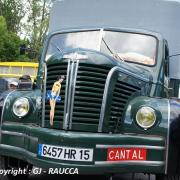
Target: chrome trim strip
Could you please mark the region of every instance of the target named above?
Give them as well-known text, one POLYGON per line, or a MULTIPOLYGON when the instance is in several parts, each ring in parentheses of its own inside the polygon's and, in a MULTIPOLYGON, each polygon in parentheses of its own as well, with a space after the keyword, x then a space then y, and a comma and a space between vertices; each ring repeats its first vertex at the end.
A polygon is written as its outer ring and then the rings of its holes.
POLYGON ((10 135, 19 136, 24 136, 24 134, 22 133, 16 132, 6 131, 2 131, 2 134, 10 135))
POLYGON ((168 103, 168 123, 167 132, 167 136, 166 151, 166 163, 165 170, 165 174, 167 174, 168 168, 168 159, 169 147, 169 143, 170 129, 170 101, 168 100, 167 99, 168 103))
POLYGON ((1 142, 1 137, 2 131, 1 131, 3 119, 4 110, 6 102, 8 98, 15 90, 13 90, 13 91, 9 93, 6 97, 4 101, 2 110, 1 115, 0 129, 0 144, 1 142))
POLYGON ((134 161, 129 160, 127 161, 95 161, 95 165, 105 165, 120 164, 135 165, 141 165, 156 166, 163 166, 164 164, 164 162, 162 161, 138 161, 138 160, 136 161, 132 160, 134 161))
POLYGON ((74 70, 75 66, 75 62, 73 61, 72 60, 70 75, 69 88, 68 92, 69 90, 68 95, 68 101, 66 115, 67 128, 65 129, 66 131, 69 125, 70 118, 70 114, 68 113, 70 113, 71 105, 71 100, 73 88, 73 78, 74 72, 75 68, 74 70))
POLYGON ((98 145, 97 143, 96 148, 103 148, 101 149, 110 148, 141 148, 148 149, 159 150, 163 150, 166 148, 162 146, 158 146, 144 145, 98 145))
POLYGON ((45 63, 44 72, 44 84, 43 82, 44 86, 45 87, 41 87, 43 88, 43 92, 42 107, 42 127, 46 126, 45 125, 45 105, 46 93, 46 89, 47 75, 47 66, 45 63))
POLYGON ((68 116, 67 111, 68 113, 67 109, 68 105, 68 94, 69 82, 70 68, 71 63, 69 59, 68 61, 68 65, 67 69, 66 82, 65 97, 64 108, 64 112, 63 125, 63 129, 65 129, 65 131, 68 127, 68 116))
POLYGON ((108 74, 105 85, 103 97, 101 108, 100 117, 98 128, 98 132, 102 132, 104 119, 104 116, 107 104, 108 94, 109 87, 111 80, 111 79, 113 75, 119 68, 120 67, 115 67, 111 69, 108 74))
POLYGON ((33 157, 36 158, 37 156, 37 154, 30 152, 27 150, 19 147, 15 147, 10 145, 4 144, 0 144, 0 148, 3 147, 4 147, 8 149, 13 148, 13 147, 19 151, 17 152, 22 151, 28 155, 33 157))
MULTIPOLYGON (((165 138, 161 136, 155 136, 146 134, 142 134, 130 133, 125 133, 122 135, 127 137, 134 138, 134 137, 142 139, 149 138, 147 139, 152 140, 156 139, 158 141, 165 141, 165 138)), ((121 135, 123 134, 118 134, 121 135)))
POLYGON ((1 133, 5 135, 19 136, 25 138, 29 139, 30 140, 38 142, 38 138, 37 137, 33 137, 23 133, 8 131, 2 131, 1 133))
POLYGON ((75 61, 78 63, 76 63, 75 72, 73 73, 74 79, 74 81, 72 83, 73 86, 72 87, 71 102, 70 106, 69 119, 69 129, 72 129, 72 118, 74 103, 74 99, 76 84, 77 76, 79 65, 79 60, 75 61))
POLYGON ((108 91, 111 80, 112 77, 115 72, 118 71, 121 73, 124 73, 133 77, 136 78, 140 79, 141 81, 148 82, 147 79, 143 78, 140 76, 126 70, 121 68, 121 67, 116 66, 112 68, 109 72, 106 80, 105 87, 104 91, 102 104, 101 106, 100 119, 98 127, 98 132, 102 132, 104 119, 104 116, 106 108, 108 95, 108 91))
POLYGON ((27 153, 30 157, 31 156, 35 158, 37 157, 37 154, 30 152, 26 150, 24 150, 26 154, 27 153))

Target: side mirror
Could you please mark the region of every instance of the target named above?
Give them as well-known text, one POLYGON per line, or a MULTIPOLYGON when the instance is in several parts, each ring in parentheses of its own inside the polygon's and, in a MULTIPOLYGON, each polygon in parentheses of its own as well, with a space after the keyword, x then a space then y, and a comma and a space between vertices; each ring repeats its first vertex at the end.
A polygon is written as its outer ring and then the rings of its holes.
POLYGON ((180 98, 180 80, 178 79, 170 79, 170 86, 171 90, 170 93, 170 97, 176 97, 180 98))

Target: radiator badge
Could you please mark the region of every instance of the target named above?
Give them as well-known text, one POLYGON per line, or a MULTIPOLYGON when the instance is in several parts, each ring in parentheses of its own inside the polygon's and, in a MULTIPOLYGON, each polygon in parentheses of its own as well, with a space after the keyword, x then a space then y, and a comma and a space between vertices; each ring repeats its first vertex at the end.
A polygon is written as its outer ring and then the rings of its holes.
POLYGON ((61 95, 60 97, 61 85, 62 83, 65 78, 66 77, 62 75, 58 77, 56 82, 54 82, 52 89, 52 90, 47 91, 47 95, 46 96, 47 100, 49 100, 50 106, 50 125, 53 126, 53 123, 55 111, 56 102, 61 102, 61 95))
POLYGON ((78 60, 83 60, 88 59, 88 56, 86 55, 80 54, 76 52, 74 53, 66 54, 62 57, 65 59, 78 60))

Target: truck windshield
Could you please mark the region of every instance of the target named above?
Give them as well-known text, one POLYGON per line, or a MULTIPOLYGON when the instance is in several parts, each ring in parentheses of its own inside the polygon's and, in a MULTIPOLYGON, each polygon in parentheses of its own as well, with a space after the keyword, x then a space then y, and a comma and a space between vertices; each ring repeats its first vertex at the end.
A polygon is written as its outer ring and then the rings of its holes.
POLYGON ((58 52, 59 53, 61 53, 69 49, 80 48, 95 50, 98 50, 98 44, 100 44, 100 31, 86 31, 84 32, 79 32, 65 33, 54 35, 50 40, 48 49, 46 57, 46 61, 54 54, 58 52))
POLYGON ((156 54, 157 41, 155 37, 148 35, 134 33, 113 31, 85 31, 83 32, 63 33, 54 35, 50 40, 50 41, 47 53, 46 60, 47 61, 49 57, 58 52, 61 53, 69 49, 79 48, 88 49, 99 51, 104 52, 102 53, 108 54, 114 57, 118 60, 122 60, 130 62, 137 63, 145 65, 151 65, 151 66, 155 64, 156 54))

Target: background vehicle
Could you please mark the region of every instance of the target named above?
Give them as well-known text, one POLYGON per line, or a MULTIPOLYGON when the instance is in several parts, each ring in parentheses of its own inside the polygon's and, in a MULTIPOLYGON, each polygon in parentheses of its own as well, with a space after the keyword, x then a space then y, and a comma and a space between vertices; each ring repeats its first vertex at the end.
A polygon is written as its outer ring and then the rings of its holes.
POLYGON ((14 158, 26 165, 31 164, 48 169, 54 167, 71 167, 79 169, 79 173, 108 174, 113 174, 127 172, 140 172, 156 174, 158 179, 179 177, 179 162, 180 103, 178 99, 180 72, 179 52, 180 48, 180 38, 179 34, 180 22, 175 18, 180 17, 180 3, 173 1, 154 0, 116 1, 93 0, 89 1, 81 0, 75 1, 69 0, 55 3, 52 10, 49 32, 40 61, 36 87, 29 90, 21 89, 10 94, 4 104, 1 125, 1 142, 0 146, 1 162, 4 168, 12 167, 14 158), (61 86, 61 102, 55 102, 53 125, 49 125, 52 114, 52 99, 56 100, 57 93, 48 95, 54 85, 58 86, 56 90, 61 86), (66 76, 63 81, 57 76, 66 76))
POLYGON ((1 114, 4 102, 4 101, 6 97, 11 91, 9 85, 13 82, 19 83, 19 78, 23 76, 24 74, 28 74, 32 77, 31 78, 33 82, 37 75, 37 73, 38 63, 22 62, 0 62, 0 117, 1 119, 1 114))
POLYGON ((17 78, 19 79, 22 75, 27 74, 31 76, 32 80, 34 80, 36 78, 38 66, 38 63, 24 62, 0 62, 0 77, 7 78, 17 78))

